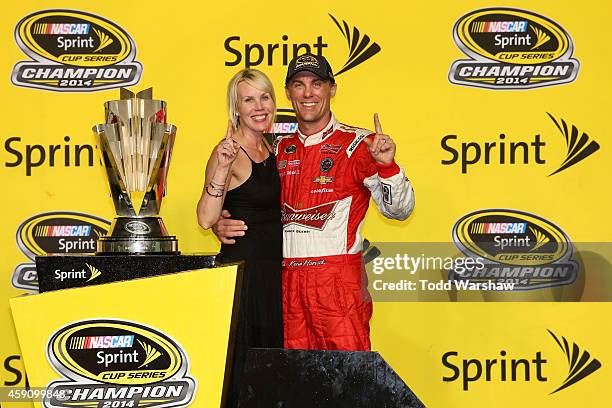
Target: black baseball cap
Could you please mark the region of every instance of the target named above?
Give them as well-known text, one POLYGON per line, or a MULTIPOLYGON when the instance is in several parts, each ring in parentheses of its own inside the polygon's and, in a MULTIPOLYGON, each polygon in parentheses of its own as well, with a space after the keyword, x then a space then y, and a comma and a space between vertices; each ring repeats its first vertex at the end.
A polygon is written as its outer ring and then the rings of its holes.
POLYGON ((289 64, 285 84, 287 85, 293 76, 300 72, 307 71, 317 75, 320 79, 330 81, 331 83, 335 83, 331 67, 326 59, 322 56, 310 54, 304 54, 294 58, 289 64))

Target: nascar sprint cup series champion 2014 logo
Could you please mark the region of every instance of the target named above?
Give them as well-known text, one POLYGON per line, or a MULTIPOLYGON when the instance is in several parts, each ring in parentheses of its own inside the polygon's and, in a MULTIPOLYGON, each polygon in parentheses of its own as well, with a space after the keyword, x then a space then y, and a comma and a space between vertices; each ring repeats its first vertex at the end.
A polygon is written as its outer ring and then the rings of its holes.
POLYGON ((453 37, 456 44, 464 53, 473 59, 456 61, 452 64, 449 74, 449 81, 454 84, 495 89, 522 89, 549 86, 573 82, 578 74, 579 66, 578 60, 571 58, 573 50, 573 42, 570 36, 559 24, 548 18, 529 11, 510 8, 488 8, 474 11, 465 15, 458 20, 453 29, 453 37))
POLYGON ((549 221, 535 215, 520 211, 507 209, 486 209, 469 213, 457 221, 453 228, 453 241, 466 256, 483 258, 484 267, 461 273, 450 271, 449 280, 467 280, 471 282, 488 282, 512 284, 512 290, 519 291, 547 288, 572 284, 576 281, 579 268, 578 262, 571 259, 573 254, 573 246, 568 237, 561 229, 549 221))
POLYGON ((133 40, 120 26, 102 17, 76 10, 40 10, 25 17, 15 27, 15 38, 20 49, 33 60, 15 64, 11 78, 14 85, 56 91, 87 92, 129 86, 139 82, 142 72, 142 65, 135 60, 136 50, 133 40))
POLYGON ((189 366, 188 356, 179 344, 164 333, 142 324, 121 320, 94 319, 77 322, 66 326, 54 333, 47 345, 47 357, 54 369, 66 378, 50 382, 45 393, 51 397, 42 400, 44 408, 67 407, 181 407, 189 405, 194 398, 197 384, 194 378, 188 376, 189 366))

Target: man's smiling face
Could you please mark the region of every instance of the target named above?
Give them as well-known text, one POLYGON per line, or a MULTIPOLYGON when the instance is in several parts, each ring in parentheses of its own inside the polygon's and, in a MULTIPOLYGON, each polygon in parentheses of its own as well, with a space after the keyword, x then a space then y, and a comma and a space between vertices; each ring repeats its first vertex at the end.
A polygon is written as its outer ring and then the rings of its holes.
POLYGON ((321 130, 329 121, 331 112, 330 103, 336 91, 336 84, 321 79, 316 75, 308 71, 304 71, 293 76, 285 88, 287 97, 291 100, 296 116, 300 128, 306 127, 315 131, 321 130))

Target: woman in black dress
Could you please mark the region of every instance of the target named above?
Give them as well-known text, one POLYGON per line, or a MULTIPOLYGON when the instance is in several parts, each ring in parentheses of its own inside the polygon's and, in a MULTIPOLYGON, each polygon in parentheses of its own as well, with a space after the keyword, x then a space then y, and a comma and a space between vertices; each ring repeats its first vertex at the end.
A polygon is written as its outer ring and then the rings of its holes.
POLYGON ((240 309, 237 328, 229 401, 229 407, 237 407, 247 349, 252 347, 283 348, 281 276, 282 244, 282 228, 280 216, 280 182, 272 149, 264 138, 264 132, 271 130, 276 110, 274 90, 268 77, 258 70, 246 69, 237 73, 228 83, 228 104, 230 119, 226 136, 215 148, 207 164, 205 185, 197 209, 199 224, 207 230, 218 220, 222 210, 228 210, 234 219, 243 220, 248 227, 243 236, 237 237, 234 245, 222 245, 217 259, 221 262, 245 261, 240 309))

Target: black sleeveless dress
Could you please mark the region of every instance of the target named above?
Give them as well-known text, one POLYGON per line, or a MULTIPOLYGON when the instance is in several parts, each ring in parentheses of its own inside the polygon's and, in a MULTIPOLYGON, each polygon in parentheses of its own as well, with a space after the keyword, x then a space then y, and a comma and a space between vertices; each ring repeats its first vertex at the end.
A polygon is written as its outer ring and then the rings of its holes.
POLYGON ((267 159, 259 163, 254 162, 243 148, 244 152, 251 161, 252 171, 250 177, 241 185, 227 192, 223 207, 230 212, 232 219, 243 220, 249 228, 243 237, 235 237, 236 243, 232 245, 223 244, 217 259, 221 262, 245 261, 240 307, 235 344, 229 400, 229 407, 236 407, 243 375, 247 349, 256 347, 271 348, 283 348, 282 293, 281 282, 282 242, 282 231, 280 201, 280 182, 274 156, 271 152, 267 159))

